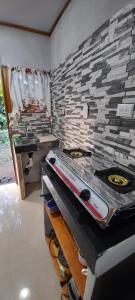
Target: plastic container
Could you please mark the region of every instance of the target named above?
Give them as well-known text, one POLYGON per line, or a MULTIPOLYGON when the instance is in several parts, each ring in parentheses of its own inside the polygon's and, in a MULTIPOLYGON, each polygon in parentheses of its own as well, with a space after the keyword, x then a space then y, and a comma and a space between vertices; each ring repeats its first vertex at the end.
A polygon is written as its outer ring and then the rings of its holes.
POLYGON ((49 193, 47 194, 45 194, 44 197, 44 201, 47 202, 51 200, 53 200, 53 198, 51 194, 49 193))
POLYGON ((52 214, 57 212, 58 210, 58 208, 55 202, 54 201, 50 201, 47 203, 48 209, 50 210, 50 214, 51 212, 52 214))
POLYGON ((51 200, 47 201, 47 206, 50 205, 56 205, 55 201, 53 199, 49 199, 51 200))

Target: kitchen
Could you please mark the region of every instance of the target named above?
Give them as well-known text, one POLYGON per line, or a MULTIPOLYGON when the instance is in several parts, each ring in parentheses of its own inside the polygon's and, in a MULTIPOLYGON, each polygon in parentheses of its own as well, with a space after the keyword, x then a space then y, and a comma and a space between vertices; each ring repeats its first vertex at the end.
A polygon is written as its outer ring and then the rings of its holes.
MULTIPOLYGON (((58 1, 55 12, 55 21, 51 31, 51 20, 54 20, 54 10, 48 18, 51 4, 45 1, 48 10, 44 23, 44 35, 42 26, 35 25, 43 9, 42 5, 38 5, 39 10, 34 13, 33 6, 33 19, 28 21, 28 11, 21 10, 28 28, 24 30, 24 21, 14 22, 9 18, 7 26, 1 18, 0 35, 2 43, 1 52, 1 59, 5 105, 10 103, 11 98, 14 106, 16 92, 13 92, 12 86, 16 87, 16 82, 12 85, 13 75, 23 78, 25 86, 30 86, 33 77, 36 86, 38 77, 38 87, 48 79, 49 84, 41 90, 48 95, 40 98, 45 99, 45 106, 38 103, 38 107, 29 106, 30 110, 24 110, 24 105, 17 121, 10 117, 14 110, 7 111, 9 119, 9 128, 17 181, 18 185, 14 184, 14 188, 10 185, 2 185, 1 197, 3 201, 2 207, 9 220, 1 217, 2 237, 5 231, 9 237, 11 223, 13 223, 14 240, 19 250, 19 243, 25 242, 25 250, 30 253, 25 256, 25 251, 18 251, 12 246, 13 252, 17 253, 16 268, 12 264, 12 255, 8 253, 4 257, 10 261, 10 276, 16 270, 16 280, 8 279, 13 290, 5 284, 5 274, 9 273, 9 266, 3 267, 2 282, 4 282, 2 289, 3 300, 10 299, 37 299, 50 298, 95 300, 102 299, 131 299, 135 294, 133 281, 134 275, 134 255, 135 243, 134 236, 135 138, 135 87, 134 83, 135 69, 135 29, 134 25, 135 15, 135 5, 125 1, 97 1, 73 1, 58 1), (16 206, 13 200, 9 203, 9 207, 15 209, 14 214, 17 219, 18 237, 14 223, 14 217, 10 215, 6 199, 9 194, 15 193, 16 187, 18 195, 16 206), (31 247, 27 245, 24 237, 23 226, 28 243, 31 234, 32 243, 31 247), (38 244, 39 237, 42 245, 42 256, 37 255, 40 251, 38 244), (30 254, 33 250, 32 245, 37 246, 32 259, 30 254), (19 262, 20 258, 19 252, 24 256, 22 266, 19 262), (7 86, 7 80, 10 69, 12 76, 7 86), (34 33, 27 31, 31 27, 36 28, 34 33), (32 273, 37 270, 39 281, 32 273), (12 24, 18 23, 21 28, 17 28, 12 24), (36 281, 36 290, 33 286, 36 281), (35 234, 33 235, 32 223, 35 234), (26 269, 21 272, 21 267, 26 269), (27 218, 25 225, 25 213, 27 218)), ((27 87, 23 88, 26 97, 27 87)), ((2 249, 8 248, 8 243, 2 249)))

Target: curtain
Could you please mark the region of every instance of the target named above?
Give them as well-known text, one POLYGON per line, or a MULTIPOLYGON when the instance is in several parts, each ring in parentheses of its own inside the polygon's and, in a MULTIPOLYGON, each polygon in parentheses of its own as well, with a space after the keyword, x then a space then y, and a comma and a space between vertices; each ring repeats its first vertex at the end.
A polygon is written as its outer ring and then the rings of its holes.
POLYGON ((13 104, 12 114, 11 112, 10 117, 13 120, 18 120, 20 117, 21 112, 46 112, 48 117, 49 116, 51 115, 51 111, 50 90, 50 78, 47 72, 45 71, 37 70, 33 70, 26 68, 20 68, 16 67, 18 68, 9 68, 9 79, 10 93, 13 104))

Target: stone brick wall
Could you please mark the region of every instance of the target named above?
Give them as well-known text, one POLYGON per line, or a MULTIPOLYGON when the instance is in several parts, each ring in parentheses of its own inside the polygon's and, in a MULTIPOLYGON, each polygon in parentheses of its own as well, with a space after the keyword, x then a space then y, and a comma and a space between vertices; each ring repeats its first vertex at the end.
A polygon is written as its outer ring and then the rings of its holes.
POLYGON ((25 133, 26 129, 26 123, 31 126, 32 131, 35 135, 39 135, 37 134, 43 135, 50 134, 51 132, 51 125, 50 120, 46 115, 46 113, 22 113, 19 121, 17 125, 17 123, 13 124, 12 128, 13 130, 18 131, 18 130, 25 133))
POLYGON ((93 148, 96 152, 108 155, 113 159, 135 170, 135 112, 132 118, 125 118, 117 117, 116 113, 118 104, 125 103, 131 103, 135 104, 135 9, 133 5, 129 5, 117 13, 97 30, 85 41, 81 44, 75 52, 68 56, 65 62, 52 72, 51 94, 52 98, 53 124, 53 133, 62 140, 65 146, 71 146, 84 145, 89 149, 93 148))

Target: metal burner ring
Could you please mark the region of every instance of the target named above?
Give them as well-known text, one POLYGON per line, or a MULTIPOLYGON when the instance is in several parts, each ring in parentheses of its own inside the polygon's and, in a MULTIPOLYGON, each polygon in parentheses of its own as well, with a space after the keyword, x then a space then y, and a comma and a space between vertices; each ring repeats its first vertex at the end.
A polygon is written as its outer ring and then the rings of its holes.
POLYGON ((113 184, 119 186, 127 186, 129 184, 129 180, 128 179, 124 177, 119 175, 113 174, 114 175, 109 175, 108 177, 108 181, 113 184))

